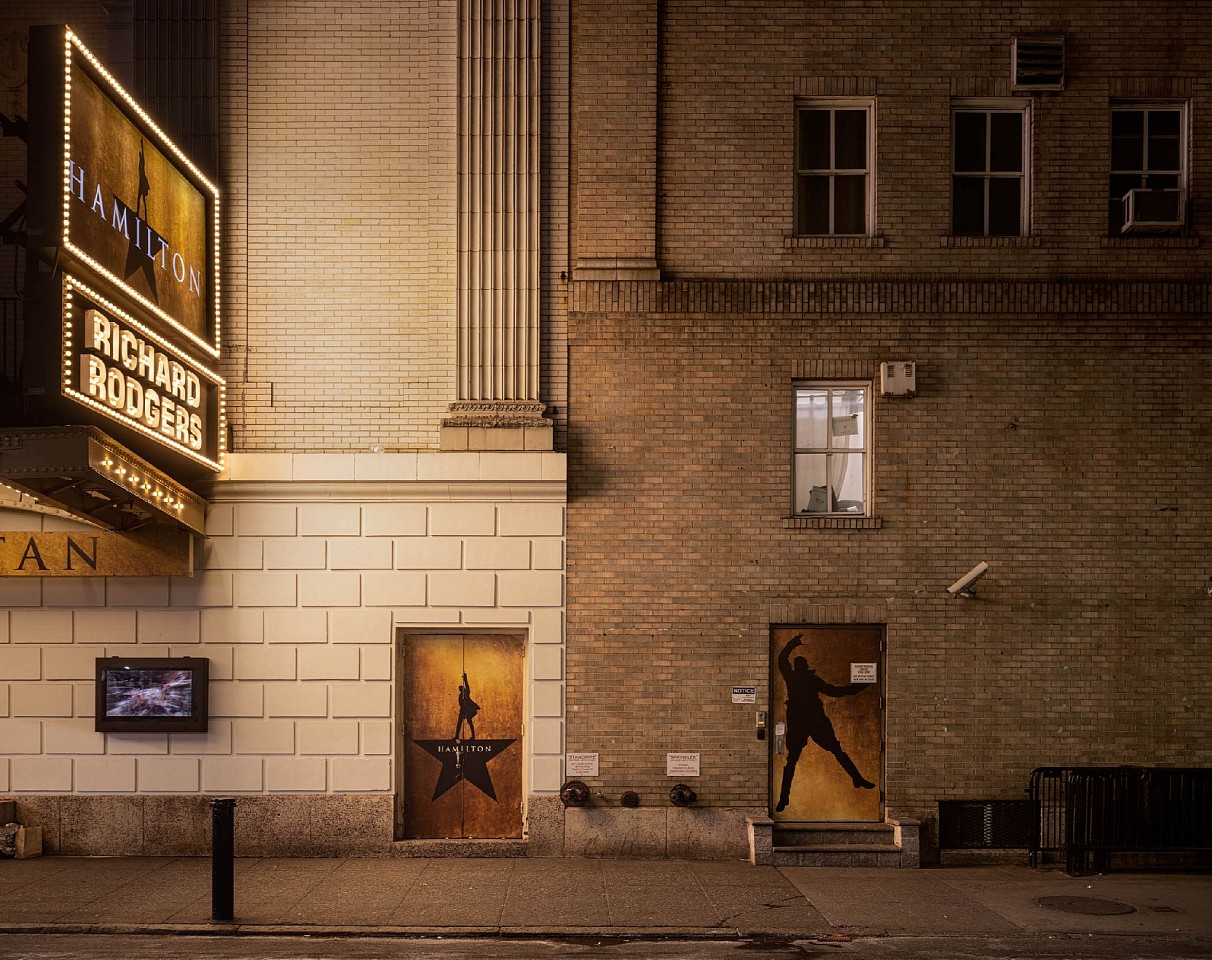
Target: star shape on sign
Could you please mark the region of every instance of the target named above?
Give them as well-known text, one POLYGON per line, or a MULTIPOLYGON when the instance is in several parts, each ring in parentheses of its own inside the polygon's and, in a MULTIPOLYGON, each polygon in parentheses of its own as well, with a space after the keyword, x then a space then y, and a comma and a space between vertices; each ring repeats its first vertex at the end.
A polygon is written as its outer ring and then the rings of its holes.
POLYGON ((443 765, 431 800, 436 800, 461 780, 465 780, 480 790, 493 800, 497 799, 487 767, 488 763, 514 743, 516 739, 471 740, 465 741, 452 739, 434 740, 413 739, 415 743, 443 765))

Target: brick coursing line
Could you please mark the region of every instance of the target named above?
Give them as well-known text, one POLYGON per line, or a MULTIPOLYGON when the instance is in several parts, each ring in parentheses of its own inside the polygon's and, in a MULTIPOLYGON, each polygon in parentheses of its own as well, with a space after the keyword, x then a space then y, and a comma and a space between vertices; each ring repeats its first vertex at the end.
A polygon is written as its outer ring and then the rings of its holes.
POLYGON ((727 312, 745 314, 897 313, 1090 314, 1120 313, 1135 316, 1159 315, 1200 317, 1212 312, 1212 284, 1195 281, 996 281, 883 277, 871 280, 811 281, 762 281, 694 280, 655 282, 635 281, 593 281, 572 283, 570 290, 571 311, 574 315, 627 313, 660 314, 727 312))

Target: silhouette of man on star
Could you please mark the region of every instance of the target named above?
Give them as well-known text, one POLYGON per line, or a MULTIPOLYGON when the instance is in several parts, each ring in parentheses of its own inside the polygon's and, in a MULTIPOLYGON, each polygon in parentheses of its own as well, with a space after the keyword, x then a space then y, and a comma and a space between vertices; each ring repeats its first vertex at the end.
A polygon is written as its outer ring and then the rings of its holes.
POLYGON ((790 657, 793 650, 802 645, 802 635, 797 633, 780 652, 777 659, 778 667, 787 689, 786 712, 787 723, 786 744, 788 752, 783 772, 776 812, 782 812, 788 804, 797 763, 805 746, 811 740, 833 755, 852 780, 854 788, 871 789, 876 785, 862 776, 854 762, 841 746, 823 704, 822 695, 838 698, 861 692, 868 685, 860 683, 837 686, 828 683, 818 676, 805 657, 796 657, 793 667, 790 657))

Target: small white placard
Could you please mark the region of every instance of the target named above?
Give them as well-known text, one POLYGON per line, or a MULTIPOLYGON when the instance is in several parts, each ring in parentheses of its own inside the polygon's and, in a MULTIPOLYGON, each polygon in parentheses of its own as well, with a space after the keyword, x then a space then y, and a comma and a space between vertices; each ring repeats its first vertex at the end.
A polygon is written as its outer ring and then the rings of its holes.
POLYGON ((850 679, 851 683, 873 683, 877 682, 877 663, 851 663, 850 668, 850 679))
POLYGON ((732 703, 737 704, 756 704, 756 686, 732 686, 732 703))
POLYGON ((700 753, 667 753, 667 776, 675 777, 696 777, 700 775, 700 753))
POLYGON ((566 773, 568 777, 599 777, 599 753, 567 753, 566 758, 566 773))

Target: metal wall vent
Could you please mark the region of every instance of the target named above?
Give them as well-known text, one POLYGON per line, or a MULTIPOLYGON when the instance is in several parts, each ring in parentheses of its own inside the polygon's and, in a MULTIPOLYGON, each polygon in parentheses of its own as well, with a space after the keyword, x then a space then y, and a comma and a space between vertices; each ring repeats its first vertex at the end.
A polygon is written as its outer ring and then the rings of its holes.
POLYGON ((1020 37, 1013 40, 1011 53, 1012 83, 1015 90, 1060 90, 1064 88, 1065 74, 1065 42, 1063 36, 1045 37, 1020 37))

